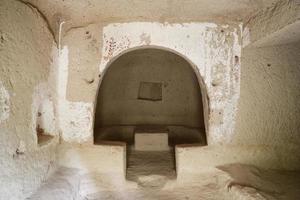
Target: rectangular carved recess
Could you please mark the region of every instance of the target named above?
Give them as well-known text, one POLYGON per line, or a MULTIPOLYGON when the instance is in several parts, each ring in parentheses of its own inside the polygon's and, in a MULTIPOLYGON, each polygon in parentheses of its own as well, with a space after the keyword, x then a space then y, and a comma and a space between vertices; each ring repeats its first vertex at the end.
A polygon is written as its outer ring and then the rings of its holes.
POLYGON ((156 82, 140 82, 140 84, 138 94, 138 99, 144 100, 155 101, 161 101, 162 99, 162 83, 156 82))

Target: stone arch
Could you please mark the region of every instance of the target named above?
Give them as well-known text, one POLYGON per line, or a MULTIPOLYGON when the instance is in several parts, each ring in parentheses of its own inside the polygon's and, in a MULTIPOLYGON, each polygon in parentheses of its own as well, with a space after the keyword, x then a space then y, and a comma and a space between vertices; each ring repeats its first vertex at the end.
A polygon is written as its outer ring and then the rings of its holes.
MULTIPOLYGON (((99 93, 100 88, 104 77, 105 77, 106 73, 111 65, 119 58, 124 55, 130 52, 131 52, 144 49, 156 49, 165 51, 171 53, 175 54, 185 60, 189 65, 192 69, 197 78, 197 79, 202 97, 203 112, 206 138, 207 143, 209 143, 209 117, 210 111, 209 100, 209 96, 207 91, 207 87, 201 75, 198 67, 191 60, 181 53, 175 50, 165 47, 153 45, 141 45, 143 46, 139 46, 126 49, 120 51, 113 56, 109 57, 111 58, 106 58, 106 61, 104 65, 106 67, 102 68, 100 67, 99 81, 98 86, 96 91, 93 116, 93 123, 92 127, 96 126, 95 125, 95 120, 97 104, 97 100, 99 93)), ((94 136, 94 129, 93 131, 93 138, 94 136)))

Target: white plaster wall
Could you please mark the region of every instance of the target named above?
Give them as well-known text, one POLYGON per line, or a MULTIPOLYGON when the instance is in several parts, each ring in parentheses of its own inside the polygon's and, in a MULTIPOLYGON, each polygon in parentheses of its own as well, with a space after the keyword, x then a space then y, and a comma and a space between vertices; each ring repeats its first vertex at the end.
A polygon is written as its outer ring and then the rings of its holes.
POLYGON ((1 110, 0 115, 0 124, 4 121, 9 118, 10 110, 10 97, 8 92, 2 83, 1 81, 0 83, 0 112, 1 110))
POLYGON ((64 50, 68 56, 65 57, 67 82, 66 100, 78 104, 69 108, 67 114, 71 113, 81 119, 76 119, 75 124, 81 121, 84 125, 71 128, 72 116, 67 116, 64 118, 66 126, 61 126, 63 138, 68 141, 87 141, 92 135, 91 127, 93 126, 94 107, 99 82, 104 73, 108 63, 124 52, 140 47, 155 46, 161 48, 166 48, 181 55, 193 64, 194 70, 197 74, 200 82, 203 81, 202 87, 203 91, 207 90, 207 96, 204 96, 204 104, 209 98, 209 109, 205 113, 207 120, 208 143, 212 144, 217 143, 226 143, 231 141, 233 134, 235 115, 239 93, 239 71, 241 50, 240 33, 240 26, 226 25, 219 25, 211 23, 194 23, 178 24, 135 22, 128 23, 110 24, 102 28, 100 24, 91 25, 86 27, 75 29, 71 29, 65 33, 63 40, 64 50), (75 140, 72 140, 71 131, 78 133, 75 140), (85 80, 90 80, 88 85, 85 80), (84 112, 87 115, 80 115, 84 112), (98 65, 99 68, 94 68, 98 65))
POLYGON ((25 198, 37 189, 40 185, 51 173, 55 168, 55 149, 58 142, 56 138, 46 145, 41 147, 37 144, 36 119, 38 108, 42 105, 45 116, 44 122, 46 131, 54 135, 57 134, 54 117, 55 113, 54 101, 55 95, 50 84, 51 69, 55 64, 55 56, 57 53, 56 45, 46 23, 37 10, 18 1, 1 1, 0 6, 0 104, 0 147, 0 199, 13 200, 20 200, 25 198))
MULTIPOLYGON (((63 140, 71 142, 85 142, 92 139, 92 129, 93 131, 92 120, 93 122, 92 115, 93 103, 77 102, 72 102, 67 100, 66 95, 67 90, 68 70, 68 47, 64 46, 63 50, 60 50, 59 61, 59 68, 57 74, 58 79, 57 80, 57 89, 58 93, 57 100, 58 113, 59 127, 63 140)), ((78 89, 79 94, 80 96, 80 90, 78 89)))

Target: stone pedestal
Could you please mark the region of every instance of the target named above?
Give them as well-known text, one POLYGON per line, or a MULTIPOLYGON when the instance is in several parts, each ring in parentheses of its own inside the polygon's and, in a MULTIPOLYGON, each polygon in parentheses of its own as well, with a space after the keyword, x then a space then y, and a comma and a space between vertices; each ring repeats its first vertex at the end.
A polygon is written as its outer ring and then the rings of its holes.
POLYGON ((143 132, 136 131, 134 137, 135 146, 135 150, 142 151, 165 151, 169 150, 168 141, 168 133, 167 131, 163 132, 153 132, 141 131, 143 132))

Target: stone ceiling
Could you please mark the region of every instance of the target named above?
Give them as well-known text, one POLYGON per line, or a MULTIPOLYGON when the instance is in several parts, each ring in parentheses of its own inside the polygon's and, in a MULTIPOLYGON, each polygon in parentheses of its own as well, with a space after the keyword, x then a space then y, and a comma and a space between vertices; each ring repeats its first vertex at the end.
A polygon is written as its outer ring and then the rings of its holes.
POLYGON ((176 22, 206 21, 225 22, 235 22, 242 21, 259 10, 269 6, 278 1, 279 0, 22 0, 25 2, 29 3, 40 10, 40 11, 48 20, 50 25, 55 32, 57 28, 58 21, 66 21, 69 28, 72 27, 83 26, 92 23, 127 22, 125 21, 145 21, 176 22))

